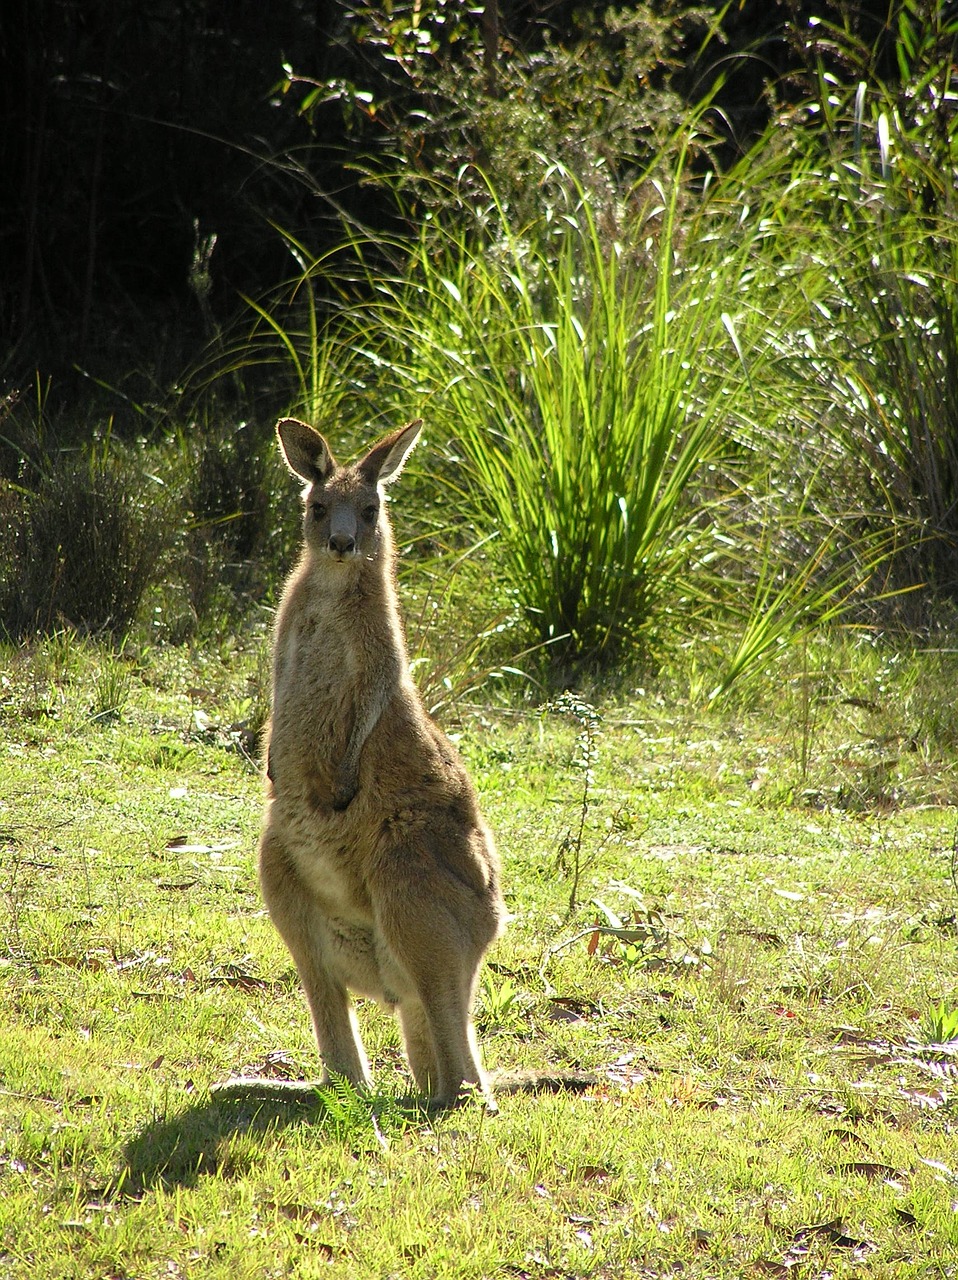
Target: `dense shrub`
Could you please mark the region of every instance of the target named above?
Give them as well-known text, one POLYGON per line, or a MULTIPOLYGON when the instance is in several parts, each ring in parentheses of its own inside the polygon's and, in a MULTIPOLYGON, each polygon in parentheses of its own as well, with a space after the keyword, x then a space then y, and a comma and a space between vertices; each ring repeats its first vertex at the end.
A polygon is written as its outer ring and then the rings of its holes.
POLYGON ((742 170, 742 184, 756 185, 758 160, 765 158, 767 178, 781 188, 777 231, 769 240, 768 251, 795 264, 808 308, 795 313, 789 358, 805 391, 802 460, 813 502, 823 509, 848 512, 861 528, 883 533, 895 550, 885 568, 896 588, 928 583, 944 594, 958 595, 958 417, 958 116, 954 111, 953 52, 958 33, 958 16, 952 8, 904 0, 889 20, 893 75, 870 48, 835 27, 826 32, 833 53, 842 51, 843 76, 823 71, 810 98, 786 116, 742 170))
POLYGON ((34 491, 7 490, 5 506, 4 553, 0 558, 0 599, 3 627, 13 638, 66 626, 86 634, 105 634, 119 641, 129 632, 148 584, 159 572, 163 554, 172 539, 172 526, 160 486, 146 479, 127 457, 103 445, 82 453, 68 452, 53 456, 34 491))
POLYGON ((194 427, 179 439, 183 497, 180 534, 173 569, 185 588, 191 618, 181 618, 173 633, 183 636, 195 628, 202 631, 208 623, 218 624, 243 612, 245 599, 252 593, 259 594, 260 564, 269 554, 274 531, 271 519, 271 459, 266 455, 273 437, 245 422, 223 426, 194 427))

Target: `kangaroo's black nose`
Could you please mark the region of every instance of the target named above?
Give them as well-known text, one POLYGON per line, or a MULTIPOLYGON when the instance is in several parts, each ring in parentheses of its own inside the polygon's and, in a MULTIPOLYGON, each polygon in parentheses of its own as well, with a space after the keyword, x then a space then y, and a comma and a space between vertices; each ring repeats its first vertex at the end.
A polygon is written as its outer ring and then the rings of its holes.
POLYGON ((329 550, 335 554, 341 555, 345 555, 352 552, 355 548, 355 541, 353 537, 345 534, 334 534, 329 537, 328 546, 329 550))

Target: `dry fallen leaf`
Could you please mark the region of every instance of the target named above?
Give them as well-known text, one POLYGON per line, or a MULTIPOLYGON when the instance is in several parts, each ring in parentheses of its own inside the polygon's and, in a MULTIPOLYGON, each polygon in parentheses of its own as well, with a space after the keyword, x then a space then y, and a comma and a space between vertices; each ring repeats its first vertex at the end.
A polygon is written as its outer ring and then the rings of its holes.
POLYGON ((752 1264, 753 1269, 760 1275, 779 1278, 779 1280, 792 1276, 795 1264, 787 1264, 773 1260, 760 1258, 755 1260, 752 1264))
POLYGON ((909 1210, 898 1207, 893 1208, 893 1216, 899 1224, 906 1227, 915 1228, 919 1227, 919 1221, 915 1214, 909 1210))
POLYGON ((843 1174, 857 1174, 870 1179, 875 1178, 889 1179, 890 1178, 901 1179, 907 1176, 904 1172, 888 1165, 872 1161, 844 1161, 831 1166, 833 1172, 843 1174))
POLYGON ((593 1003, 572 997, 565 997, 557 996, 552 999, 546 1017, 551 1021, 573 1023, 573 1024, 585 1022, 588 1014, 596 1012, 596 1007, 593 1003))
POLYGON ((823 1223, 811 1224, 798 1228, 793 1237, 793 1245, 804 1245, 812 1238, 822 1239, 833 1247, 852 1250, 858 1253, 871 1252, 876 1246, 870 1241, 856 1239, 846 1234, 843 1221, 840 1217, 823 1223))

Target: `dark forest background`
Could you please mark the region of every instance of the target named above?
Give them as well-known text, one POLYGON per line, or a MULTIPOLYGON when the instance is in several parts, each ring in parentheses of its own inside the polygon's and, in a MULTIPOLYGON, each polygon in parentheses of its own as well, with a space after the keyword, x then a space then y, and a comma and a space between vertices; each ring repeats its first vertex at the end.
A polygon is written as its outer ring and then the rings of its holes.
POLYGON ((6 395, 37 383, 43 387, 48 415, 97 393, 121 424, 130 403, 161 394, 206 343, 242 309, 241 296, 261 296, 292 272, 288 248, 275 225, 319 253, 342 236, 344 217, 373 232, 393 230, 397 201, 376 174, 450 171, 466 160, 497 164, 484 150, 482 98, 534 97, 542 128, 563 126, 584 103, 614 94, 632 111, 615 163, 634 162, 664 120, 712 93, 717 145, 710 162, 721 163, 746 147, 765 124, 773 102, 798 93, 814 58, 838 56, 814 18, 837 24, 869 51, 876 67, 889 59, 890 5, 879 0, 854 5, 758 0, 690 5, 663 1, 608 10, 556 0, 489 0, 485 8, 454 0, 384 6, 326 0, 7 0, 0 10, 0 365, 6 395), (479 84, 468 68, 482 64, 479 84))

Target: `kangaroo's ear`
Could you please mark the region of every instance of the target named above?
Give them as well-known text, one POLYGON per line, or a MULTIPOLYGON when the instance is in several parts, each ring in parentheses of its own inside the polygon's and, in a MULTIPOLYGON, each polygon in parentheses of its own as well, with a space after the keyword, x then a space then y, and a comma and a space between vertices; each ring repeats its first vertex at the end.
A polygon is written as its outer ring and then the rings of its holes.
POLYGON ((337 464, 323 436, 312 427, 297 419, 285 418, 277 423, 277 432, 282 453, 291 472, 309 482, 324 482, 335 468, 337 464))
POLYGON ((421 419, 416 419, 405 426, 389 434, 375 444, 358 464, 359 471, 370 484, 389 484, 398 477, 409 453, 416 442, 423 424, 421 419))

